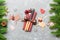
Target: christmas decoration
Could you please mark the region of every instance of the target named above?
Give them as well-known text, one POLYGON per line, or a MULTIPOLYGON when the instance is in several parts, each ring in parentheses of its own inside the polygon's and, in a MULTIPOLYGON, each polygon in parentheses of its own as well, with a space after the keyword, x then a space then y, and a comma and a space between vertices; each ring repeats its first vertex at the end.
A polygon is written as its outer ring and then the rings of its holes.
POLYGON ((35 11, 35 9, 31 9, 29 10, 25 10, 25 15, 26 15, 24 19, 25 20, 24 23, 23 30, 29 32, 31 32, 33 24, 35 23, 33 22, 37 23, 34 21, 37 14, 35 11))
POLYGON ((50 27, 51 30, 56 30, 51 32, 52 34, 55 35, 56 37, 60 37, 60 0, 53 0, 55 2, 50 4, 51 7, 50 13, 55 13, 56 14, 50 17, 50 21, 53 22, 52 25, 54 25, 50 27), (53 24, 54 23, 54 24, 53 24))
POLYGON ((43 21, 42 17, 41 16, 39 19, 38 17, 38 25, 42 27, 43 29, 46 25, 43 21))
POLYGON ((45 10, 44 9, 40 9, 41 14, 44 14, 45 12, 45 10))
POLYGON ((14 15, 16 16, 13 15, 11 16, 10 16, 9 20, 12 20, 17 21, 21 18, 20 17, 19 15, 14 15))
POLYGON ((4 21, 0 24, 3 26, 6 26, 7 25, 6 21, 4 21))
POLYGON ((7 19, 3 18, 3 16, 5 16, 7 12, 7 10, 5 4, 5 0, 0 0, 0 40, 6 40, 5 36, 4 35, 7 31, 7 19))
POLYGON ((52 22, 48 22, 48 26, 54 26, 54 23, 52 22))

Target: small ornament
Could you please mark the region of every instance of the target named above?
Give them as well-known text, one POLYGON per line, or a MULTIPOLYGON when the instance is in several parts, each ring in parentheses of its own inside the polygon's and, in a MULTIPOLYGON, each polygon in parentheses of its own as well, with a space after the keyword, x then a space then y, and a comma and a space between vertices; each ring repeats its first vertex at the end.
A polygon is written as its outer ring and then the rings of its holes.
POLYGON ((44 9, 40 9, 40 11, 43 15, 45 12, 45 10, 44 9))
POLYGON ((54 23, 52 22, 48 22, 48 26, 54 26, 54 23))
POLYGON ((7 22, 6 21, 2 21, 1 25, 4 26, 8 25, 7 24, 7 22))
POLYGON ((46 25, 43 21, 42 17, 41 16, 39 19, 38 17, 38 25, 42 27, 43 29, 46 25))
POLYGON ((20 19, 19 15, 14 16, 13 14, 12 16, 10 16, 9 20, 13 20, 18 21, 20 19))

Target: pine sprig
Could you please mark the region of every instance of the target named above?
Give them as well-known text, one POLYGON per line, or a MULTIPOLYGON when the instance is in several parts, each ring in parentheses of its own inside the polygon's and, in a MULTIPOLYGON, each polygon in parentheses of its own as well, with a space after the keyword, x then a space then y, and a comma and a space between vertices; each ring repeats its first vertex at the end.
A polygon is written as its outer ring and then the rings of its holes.
POLYGON ((50 21, 54 22, 55 23, 53 27, 52 25, 50 28, 52 31, 51 33, 57 37, 60 37, 60 0, 52 0, 56 3, 54 4, 55 3, 51 4, 50 3, 51 8, 50 13, 55 13, 55 15, 50 17, 50 21), (56 31, 53 31, 54 29, 56 31))
POLYGON ((7 19, 3 19, 3 16, 6 15, 7 9, 6 11, 5 0, 0 0, 0 40, 7 40, 5 36, 4 35, 7 31, 7 19))

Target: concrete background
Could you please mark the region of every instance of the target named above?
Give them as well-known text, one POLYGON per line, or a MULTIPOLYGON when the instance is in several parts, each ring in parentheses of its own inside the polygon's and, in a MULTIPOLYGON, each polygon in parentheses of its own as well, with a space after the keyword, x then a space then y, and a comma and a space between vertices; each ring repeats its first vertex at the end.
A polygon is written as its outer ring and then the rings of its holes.
MULTIPOLYGON (((37 26, 33 26, 32 31, 33 32, 26 32, 22 30, 23 26, 23 22, 19 21, 21 20, 17 21, 17 23, 14 21, 8 20, 8 31, 6 35, 5 35, 7 39, 8 40, 60 40, 60 38, 58 38, 54 36, 50 33, 51 31, 49 28, 49 26, 46 26, 42 31, 42 28, 40 26, 36 27, 37 26), (13 31, 11 28, 11 27, 14 29, 13 31), (36 32, 36 30, 37 30, 37 31, 36 32)), ((46 24, 48 23, 49 19, 49 17, 52 15, 50 14, 49 13, 50 6, 48 5, 53 1, 51 0, 6 0, 6 4, 9 10, 9 12, 7 18, 11 17, 10 16, 10 15, 14 15, 19 14, 21 18, 24 18, 24 10, 31 8, 35 8, 35 9, 38 14, 36 20, 37 18, 42 16, 43 17, 48 16, 44 19, 43 19, 46 24), (42 15, 39 10, 41 9, 39 8, 42 8, 46 10, 45 14, 42 15)))

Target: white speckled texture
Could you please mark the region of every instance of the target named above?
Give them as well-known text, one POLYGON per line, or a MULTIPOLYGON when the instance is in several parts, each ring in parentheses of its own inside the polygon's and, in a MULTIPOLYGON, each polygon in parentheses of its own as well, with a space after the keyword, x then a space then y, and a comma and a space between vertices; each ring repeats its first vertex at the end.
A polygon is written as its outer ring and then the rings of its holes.
MULTIPOLYGON (((10 21, 8 23, 8 31, 6 35, 5 35, 7 39, 8 40, 60 40, 60 38, 58 38, 54 36, 50 33, 51 31, 47 25, 44 29, 45 30, 40 29, 42 28, 38 26, 39 27, 33 26, 32 31, 33 32, 25 32, 22 30, 23 26, 23 22, 17 21, 17 25, 16 22, 10 21), (11 24, 15 29, 13 30, 11 30, 11 24), (34 31, 38 30, 37 31, 37 32, 34 31)), ((43 16, 43 17, 47 15, 48 15, 44 20, 45 24, 46 22, 46 25, 49 20, 49 15, 50 17, 49 11, 50 7, 49 4, 50 2, 51 4, 52 0, 6 0, 7 8, 8 6, 9 12, 7 18, 9 18, 10 14, 15 14, 13 15, 19 14, 23 19, 24 15, 24 10, 30 8, 35 8, 35 9, 38 14, 36 19, 41 16, 43 16), (40 10, 39 12, 40 8, 42 8, 46 10, 45 14, 43 15, 41 15, 40 10), (16 12, 14 12, 15 9, 16 12)))

